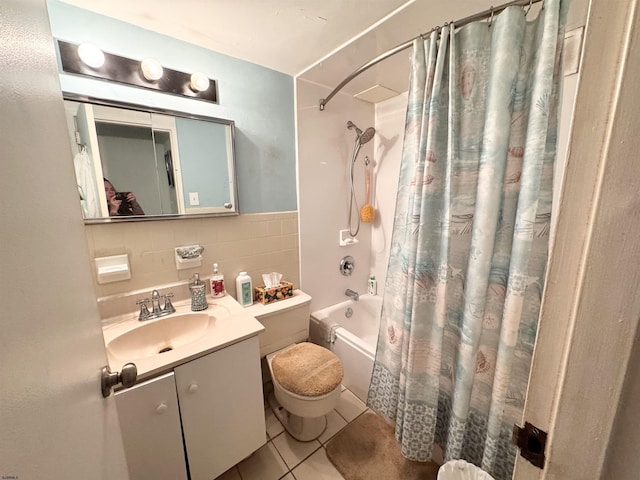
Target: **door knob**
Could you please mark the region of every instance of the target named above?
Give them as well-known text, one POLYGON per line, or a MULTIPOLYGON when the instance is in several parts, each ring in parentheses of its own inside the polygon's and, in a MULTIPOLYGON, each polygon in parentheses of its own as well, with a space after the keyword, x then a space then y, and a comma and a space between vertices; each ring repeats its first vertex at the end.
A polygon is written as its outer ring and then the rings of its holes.
POLYGON ((134 385, 137 377, 137 368, 135 364, 131 363, 127 363, 122 368, 122 372, 111 372, 109 366, 103 367, 101 371, 101 388, 103 397, 106 398, 110 396, 112 388, 120 383, 121 383, 123 387, 128 388, 134 385))
POLYGON ((198 384, 196 383, 192 383, 188 388, 188 392, 190 393, 194 393, 197 392, 198 388, 198 384))

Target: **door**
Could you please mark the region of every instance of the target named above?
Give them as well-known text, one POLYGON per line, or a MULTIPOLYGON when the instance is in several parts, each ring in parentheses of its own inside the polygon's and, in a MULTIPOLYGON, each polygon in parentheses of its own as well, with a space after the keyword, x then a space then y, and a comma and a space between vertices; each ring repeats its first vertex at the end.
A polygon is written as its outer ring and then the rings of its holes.
POLYGON ((100 369, 107 363, 105 354, 75 178, 45 0, 8 0, 1 3, 2 27, 0 31, 0 129, 0 197, 2 208, 0 233, 0 413, 0 477, 26 479, 46 478, 124 480, 128 477, 113 396, 103 400, 100 389, 100 369))

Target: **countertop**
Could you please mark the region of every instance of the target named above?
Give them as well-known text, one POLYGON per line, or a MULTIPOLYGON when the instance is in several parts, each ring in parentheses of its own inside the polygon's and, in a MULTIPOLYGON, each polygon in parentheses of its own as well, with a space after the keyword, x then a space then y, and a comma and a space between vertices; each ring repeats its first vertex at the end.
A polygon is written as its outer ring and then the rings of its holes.
POLYGON ((103 328, 103 333, 109 365, 112 371, 121 371, 123 365, 130 362, 135 364, 137 368, 137 383, 169 371, 175 367, 256 335, 264 330, 263 325, 252 316, 250 312, 229 295, 219 298, 214 298, 208 295, 207 300, 209 306, 206 310, 199 312, 192 312, 190 308, 190 300, 178 302, 174 304, 176 312, 167 316, 141 322, 138 318, 137 312, 110 318, 103 328), (125 358, 121 358, 115 355, 110 351, 109 344, 118 337, 130 331, 180 315, 204 313, 209 315, 209 326, 203 335, 190 343, 178 347, 166 352, 137 358, 134 350, 125 358))

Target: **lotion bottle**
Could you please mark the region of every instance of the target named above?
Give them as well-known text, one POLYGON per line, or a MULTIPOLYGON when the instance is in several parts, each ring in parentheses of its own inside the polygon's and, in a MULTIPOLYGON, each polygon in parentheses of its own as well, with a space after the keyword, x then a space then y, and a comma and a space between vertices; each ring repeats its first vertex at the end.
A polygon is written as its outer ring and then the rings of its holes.
POLYGON ((213 298, 218 298, 222 297, 226 295, 224 284, 224 275, 219 272, 217 263, 213 263, 213 273, 210 279, 211 294, 213 298))
POLYGON ((236 279, 236 284, 237 300, 244 308, 253 304, 253 290, 251 277, 245 272, 240 272, 236 279))

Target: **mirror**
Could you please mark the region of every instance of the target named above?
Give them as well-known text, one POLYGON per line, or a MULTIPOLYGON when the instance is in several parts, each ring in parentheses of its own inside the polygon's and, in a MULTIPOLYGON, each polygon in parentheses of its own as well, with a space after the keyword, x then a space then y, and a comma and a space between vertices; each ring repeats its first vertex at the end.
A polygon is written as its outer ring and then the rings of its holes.
POLYGON ((83 98, 65 94, 65 108, 69 133, 74 155, 73 159, 82 211, 86 223, 176 218, 191 216, 237 215, 237 188, 235 175, 234 130, 233 121, 83 98))

